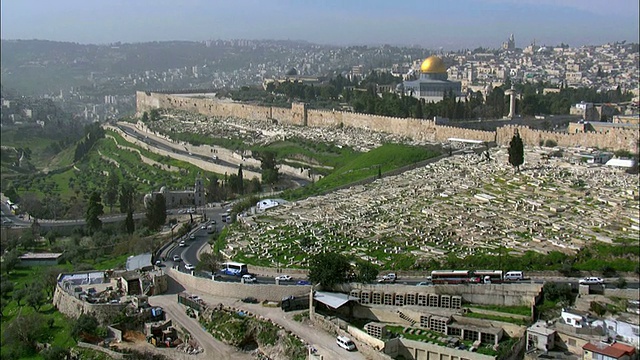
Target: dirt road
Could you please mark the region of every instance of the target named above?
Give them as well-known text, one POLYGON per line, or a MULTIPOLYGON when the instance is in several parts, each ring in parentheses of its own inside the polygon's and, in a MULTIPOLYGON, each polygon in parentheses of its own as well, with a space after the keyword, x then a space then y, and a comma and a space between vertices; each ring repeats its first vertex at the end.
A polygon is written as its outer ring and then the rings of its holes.
POLYGON ((177 303, 177 296, 174 294, 165 294, 167 295, 154 296, 149 299, 149 303, 153 306, 161 306, 164 310, 169 318, 174 322, 174 326, 181 326, 190 332, 192 336, 204 350, 204 352, 193 357, 195 359, 241 359, 243 360, 256 359, 249 354, 238 351, 235 347, 229 346, 214 338, 205 330, 201 326, 196 320, 187 316, 183 306, 177 303))

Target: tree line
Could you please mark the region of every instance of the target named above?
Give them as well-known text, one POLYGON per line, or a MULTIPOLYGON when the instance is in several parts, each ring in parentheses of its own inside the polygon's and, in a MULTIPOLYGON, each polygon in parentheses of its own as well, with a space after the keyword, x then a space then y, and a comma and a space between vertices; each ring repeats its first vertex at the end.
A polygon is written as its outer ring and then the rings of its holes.
MULTIPOLYGON (((373 72, 362 80, 351 80, 339 75, 323 84, 309 85, 297 80, 290 80, 279 83, 269 83, 265 90, 247 87, 231 93, 232 99, 240 101, 260 101, 265 104, 272 104, 277 102, 279 106, 285 106, 294 101, 308 102, 310 108, 329 109, 344 105, 352 106, 354 112, 394 117, 431 118, 437 116, 458 120, 501 118, 509 114, 509 97, 505 95, 505 91, 511 88, 512 83, 508 78, 502 86, 493 87, 486 96, 481 91, 471 92, 461 99, 450 92, 443 94, 443 100, 438 102, 429 102, 394 92, 378 93, 377 89, 379 85, 395 85, 401 83, 401 79, 386 72, 373 72)), ((587 87, 571 88, 562 85, 557 92, 544 93, 545 88, 555 87, 547 82, 513 84, 520 97, 516 102, 516 113, 528 116, 547 114, 560 115, 569 114, 571 106, 582 101, 596 103, 613 103, 630 101, 633 96, 631 92, 622 92, 620 88, 606 91, 587 87)))

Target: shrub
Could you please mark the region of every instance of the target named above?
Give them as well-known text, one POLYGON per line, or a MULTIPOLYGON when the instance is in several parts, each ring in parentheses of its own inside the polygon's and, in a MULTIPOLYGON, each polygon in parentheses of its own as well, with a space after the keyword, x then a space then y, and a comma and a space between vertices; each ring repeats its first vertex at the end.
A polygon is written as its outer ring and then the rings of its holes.
POLYGON ((627 282, 625 278, 621 277, 619 278, 618 278, 615 284, 616 287, 622 289, 626 288, 627 284, 627 282))
POLYGON ((555 147, 557 146, 557 142, 553 140, 549 139, 547 139, 544 144, 545 144, 546 147, 555 147))
POLYGON ((599 316, 603 316, 606 312, 607 311, 606 307, 598 302, 594 301, 593 300, 590 304, 590 311, 592 311, 599 316))

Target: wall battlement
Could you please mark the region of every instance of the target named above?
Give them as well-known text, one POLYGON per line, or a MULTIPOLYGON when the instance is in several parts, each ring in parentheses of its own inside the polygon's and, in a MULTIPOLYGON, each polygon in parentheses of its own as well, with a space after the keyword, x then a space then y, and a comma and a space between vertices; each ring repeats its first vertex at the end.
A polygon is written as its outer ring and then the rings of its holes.
POLYGON ((251 120, 276 122, 289 125, 329 128, 343 126, 388 133, 421 141, 445 142, 452 137, 491 142, 495 141, 498 145, 508 145, 516 128, 526 146, 538 146, 541 141, 552 140, 562 147, 587 147, 614 150, 627 150, 635 153, 639 138, 638 129, 620 128, 611 128, 606 131, 593 132, 559 133, 533 129, 519 125, 506 125, 499 127, 494 131, 479 130, 436 124, 434 120, 392 117, 340 111, 308 110, 305 103, 293 103, 290 108, 281 108, 220 101, 212 98, 189 97, 182 95, 137 91, 136 97, 137 114, 153 109, 163 108, 181 110, 199 113, 207 116, 224 117, 234 117, 251 120))

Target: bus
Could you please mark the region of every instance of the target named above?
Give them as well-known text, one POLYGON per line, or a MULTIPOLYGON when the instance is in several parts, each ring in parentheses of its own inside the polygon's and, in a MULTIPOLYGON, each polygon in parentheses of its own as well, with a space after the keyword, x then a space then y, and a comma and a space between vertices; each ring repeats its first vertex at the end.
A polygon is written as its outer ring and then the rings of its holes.
POLYGON ((472 278, 474 283, 482 283, 486 284, 497 283, 501 283, 503 280, 503 271, 499 270, 474 270, 472 278))
POLYGON ((468 283, 472 276, 472 272, 468 270, 435 270, 431 272, 431 282, 434 284, 455 284, 468 283))
POLYGON ((243 275, 248 274, 248 269, 247 265, 243 263, 233 262, 226 262, 221 264, 221 266, 220 273, 228 275, 238 276, 242 276, 243 275))

